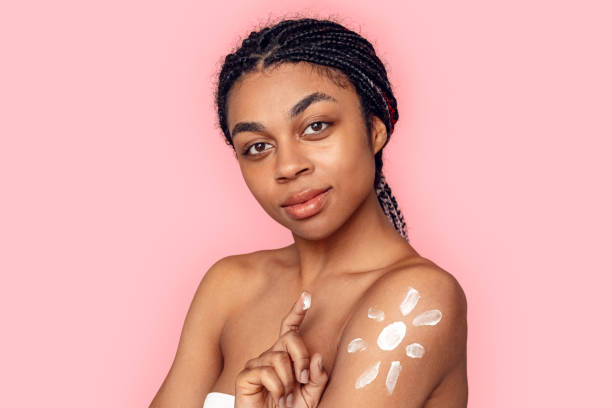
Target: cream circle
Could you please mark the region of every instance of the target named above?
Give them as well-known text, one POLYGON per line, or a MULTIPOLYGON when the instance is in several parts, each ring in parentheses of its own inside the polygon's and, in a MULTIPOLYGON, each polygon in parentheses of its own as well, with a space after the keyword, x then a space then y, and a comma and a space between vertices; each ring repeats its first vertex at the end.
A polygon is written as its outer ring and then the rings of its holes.
POLYGON ((406 333, 406 325, 402 321, 398 321, 391 323, 384 328, 383 328, 378 337, 377 342, 380 349, 385 350, 392 350, 400 344, 404 337, 406 333))

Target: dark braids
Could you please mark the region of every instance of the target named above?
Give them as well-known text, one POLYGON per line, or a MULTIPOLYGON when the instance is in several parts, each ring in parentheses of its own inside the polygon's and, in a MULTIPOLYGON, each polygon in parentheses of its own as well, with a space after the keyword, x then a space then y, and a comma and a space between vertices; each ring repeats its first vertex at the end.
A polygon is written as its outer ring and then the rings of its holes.
POLYGON ((382 172, 383 163, 382 152, 388 142, 398 119, 397 102, 393 94, 385 67, 377 56, 371 43, 360 35, 331 20, 307 18, 283 20, 275 24, 250 33, 242 42, 238 49, 226 56, 219 75, 215 98, 218 111, 219 124, 228 145, 233 146, 226 119, 227 96, 233 84, 244 74, 278 64, 290 62, 308 62, 340 86, 346 87, 346 79, 355 87, 360 103, 361 112, 368 130, 372 128, 371 114, 379 117, 385 124, 387 131, 387 141, 375 156, 375 165, 376 169, 374 187, 380 204, 384 212, 400 235, 408 241, 406 226, 403 215, 382 172))

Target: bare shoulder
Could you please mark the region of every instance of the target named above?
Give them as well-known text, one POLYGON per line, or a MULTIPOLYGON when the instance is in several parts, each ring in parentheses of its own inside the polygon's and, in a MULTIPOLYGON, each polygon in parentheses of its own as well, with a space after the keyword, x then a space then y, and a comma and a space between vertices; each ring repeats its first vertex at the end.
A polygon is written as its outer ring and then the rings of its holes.
MULTIPOLYGON (((430 262, 419 262, 395 268, 381 276, 365 293, 356 306, 341 336, 337 357, 329 384, 321 402, 321 406, 353 406, 422 407, 435 390, 449 374, 461 368, 465 361, 467 332, 467 304, 465 294, 458 281, 449 273, 430 262)), ((465 406, 462 400, 466 390, 458 390, 453 407, 465 406)))
POLYGON ((216 305, 217 312, 221 312, 225 321, 233 306, 232 302, 235 297, 231 295, 234 295, 238 288, 244 288, 243 284, 238 286, 237 282, 243 282, 247 263, 245 255, 241 254, 239 255, 229 255, 219 259, 208 269, 202 278, 198 287, 194 298, 194 302, 204 298, 214 297, 216 305))
POLYGON ((275 266, 283 265, 285 261, 285 247, 276 249, 266 249, 250 252, 225 256, 214 263, 205 274, 201 281, 198 290, 204 297, 204 292, 212 292, 216 293, 226 312, 226 318, 237 307, 236 300, 245 300, 253 293, 257 293, 258 288, 263 288, 270 284, 271 274, 278 270, 275 266))
POLYGON ((445 359, 440 361, 439 369, 432 384, 438 382, 457 365, 461 363, 466 351, 467 325, 467 299, 464 291, 457 279, 450 273, 428 260, 397 268, 384 275, 375 282, 358 304, 353 323, 354 327, 367 327, 376 332, 376 327, 368 324, 372 319, 359 319, 359 314, 367 316, 372 307, 387 310, 388 322, 403 321, 407 326, 406 334, 413 333, 420 338, 426 338, 430 345, 439 348, 445 359))
POLYGON ((421 297, 426 297, 442 305, 446 306, 449 312, 463 314, 467 314, 467 299, 464 291, 457 279, 450 273, 440 267, 431 261, 421 258, 421 262, 413 262, 408 265, 400 266, 382 276, 372 286, 370 290, 372 296, 380 298, 383 293, 388 293, 395 288, 400 292, 407 287, 412 287, 420 292, 421 297))
POLYGON ((221 309, 227 311, 229 297, 224 295, 235 286, 234 282, 241 276, 241 272, 242 262, 240 256, 230 255, 217 260, 206 272, 202 278, 194 296, 194 302, 202 301, 206 298, 213 297, 217 306, 217 310, 221 309))

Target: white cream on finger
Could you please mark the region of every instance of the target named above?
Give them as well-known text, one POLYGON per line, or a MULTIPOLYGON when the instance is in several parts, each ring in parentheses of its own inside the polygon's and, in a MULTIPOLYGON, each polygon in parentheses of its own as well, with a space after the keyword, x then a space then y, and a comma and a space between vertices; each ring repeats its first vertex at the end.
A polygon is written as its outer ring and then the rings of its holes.
POLYGON ((306 310, 310 308, 311 304, 311 296, 308 292, 304 292, 303 299, 303 309, 301 310, 306 310))

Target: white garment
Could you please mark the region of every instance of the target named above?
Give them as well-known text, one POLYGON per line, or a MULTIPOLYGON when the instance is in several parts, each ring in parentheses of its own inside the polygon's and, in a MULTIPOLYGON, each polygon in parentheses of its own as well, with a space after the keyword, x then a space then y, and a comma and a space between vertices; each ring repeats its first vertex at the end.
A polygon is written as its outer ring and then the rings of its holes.
POLYGON ((218 392, 210 392, 206 397, 204 403, 203 408, 234 408, 235 397, 234 395, 218 392))

